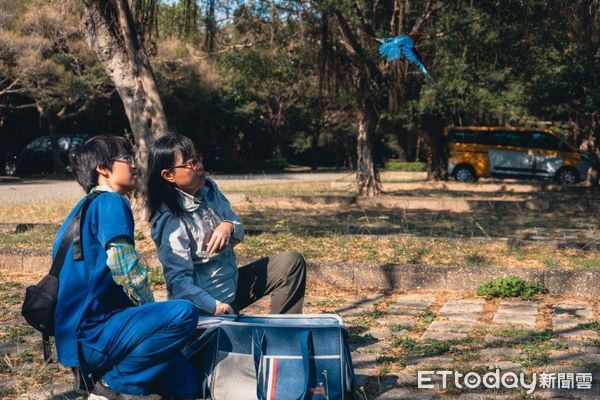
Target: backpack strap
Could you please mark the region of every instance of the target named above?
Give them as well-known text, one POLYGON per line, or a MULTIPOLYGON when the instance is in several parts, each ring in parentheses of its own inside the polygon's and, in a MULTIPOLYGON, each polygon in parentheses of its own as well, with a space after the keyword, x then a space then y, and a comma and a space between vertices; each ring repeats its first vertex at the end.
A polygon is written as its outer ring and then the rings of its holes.
POLYGON ((81 244, 81 222, 86 211, 93 199, 100 195, 103 192, 96 191, 87 195, 79 209, 71 221, 63 237, 60 245, 55 257, 54 257, 49 274, 58 278, 59 275, 65 260, 68 249, 72 242, 73 246, 73 258, 75 261, 79 261, 83 259, 83 250, 81 244))
MULTIPOLYGON (((83 252, 81 244, 81 222, 91 202, 103 192, 95 191, 87 195, 79 209, 71 221, 62 239, 58 250, 53 260, 49 274, 57 278, 57 280, 65 260, 68 249, 72 242, 73 246, 73 260, 78 261, 83 259, 83 252)), ((42 332, 43 352, 45 363, 52 363, 52 356, 50 339, 48 334, 42 332)))

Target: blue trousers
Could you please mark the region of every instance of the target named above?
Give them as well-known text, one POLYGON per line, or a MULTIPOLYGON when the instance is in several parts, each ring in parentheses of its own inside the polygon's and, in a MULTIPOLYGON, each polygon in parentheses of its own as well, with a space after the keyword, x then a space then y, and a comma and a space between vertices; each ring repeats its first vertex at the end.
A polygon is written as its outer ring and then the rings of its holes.
POLYGON ((127 308, 110 317, 100 328, 95 329, 91 337, 85 337, 86 332, 82 332, 79 348, 79 356, 82 368, 87 371, 101 373, 103 379, 112 389, 125 394, 142 395, 153 393, 171 396, 196 396, 199 392, 199 379, 197 371, 181 353, 183 347, 194 334, 199 314, 193 304, 185 300, 171 300, 165 302, 151 303, 136 307, 127 308))

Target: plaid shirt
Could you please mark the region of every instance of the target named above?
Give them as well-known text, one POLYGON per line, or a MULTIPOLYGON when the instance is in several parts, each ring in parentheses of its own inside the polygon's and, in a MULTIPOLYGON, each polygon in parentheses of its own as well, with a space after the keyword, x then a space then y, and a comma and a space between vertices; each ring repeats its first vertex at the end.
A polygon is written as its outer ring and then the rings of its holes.
POLYGON ((118 285, 122 286, 124 291, 134 303, 139 305, 154 302, 153 294, 149 282, 146 267, 140 261, 140 257, 134 246, 125 238, 118 238, 107 244, 107 265, 111 271, 113 279, 118 285))
MULTIPOLYGON (((126 238, 115 238, 109 242, 106 249, 107 255, 107 265, 111 272, 114 282, 121 286, 127 295, 135 304, 139 305, 154 302, 154 298, 148 278, 146 267, 141 263, 139 254, 132 243, 126 238)), ((92 189, 92 191, 98 190, 111 191, 109 188, 98 186, 92 189)))

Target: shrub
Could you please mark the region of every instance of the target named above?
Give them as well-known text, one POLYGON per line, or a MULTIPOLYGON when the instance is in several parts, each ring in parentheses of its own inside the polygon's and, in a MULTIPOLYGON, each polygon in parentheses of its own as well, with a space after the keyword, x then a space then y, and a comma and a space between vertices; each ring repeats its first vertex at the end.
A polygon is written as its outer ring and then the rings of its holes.
POLYGON ((548 293, 543 283, 529 283, 517 276, 505 276, 484 284, 477 289, 477 295, 485 297, 488 299, 497 298, 514 297, 518 297, 524 300, 535 300, 540 293, 548 293))
POLYGON ((389 160, 384 163, 384 168, 390 170, 410 172, 419 172, 427 170, 427 163, 419 162, 404 162, 393 160, 389 160))
POLYGON ((268 159, 263 162, 263 168, 266 170, 281 171, 288 167, 289 165, 286 159, 284 158, 277 158, 273 159, 268 159))

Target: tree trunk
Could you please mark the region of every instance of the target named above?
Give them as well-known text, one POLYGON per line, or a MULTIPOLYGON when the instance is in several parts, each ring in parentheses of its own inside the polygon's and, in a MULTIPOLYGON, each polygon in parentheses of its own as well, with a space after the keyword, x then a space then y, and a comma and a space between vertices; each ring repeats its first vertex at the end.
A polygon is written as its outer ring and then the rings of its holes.
POLYGON ((443 118, 437 115, 424 115, 422 122, 424 142, 426 146, 428 154, 428 173, 427 180, 433 180, 435 181, 448 179, 447 167, 448 157, 446 142, 444 131, 445 122, 443 118))
POLYGON ((315 128, 311 135, 311 171, 316 171, 318 167, 318 142, 320 134, 320 128, 315 128))
POLYGON ((379 173, 374 164, 371 139, 374 133, 376 127, 378 115, 373 103, 369 98, 363 102, 363 106, 360 115, 358 127, 357 156, 356 194, 363 196, 374 196, 380 194, 382 189, 379 173))
POLYGON ((83 22, 84 32, 89 45, 96 54, 113 82, 123 102, 124 108, 129 121, 136 145, 136 159, 139 175, 138 189, 132 203, 138 222, 145 223, 147 214, 146 205, 145 168, 147 164, 149 146, 158 138, 168 133, 168 126, 158 89, 147 54, 135 28, 127 0, 84 0, 83 22))
POLYGON ((61 151, 59 147, 59 135, 57 127, 57 118, 56 114, 52 111, 48 109, 44 109, 38 105, 38 110, 40 114, 48 124, 48 129, 51 143, 52 153, 52 160, 54 169, 54 173, 58 176, 66 176, 66 168, 61 155, 61 151))

